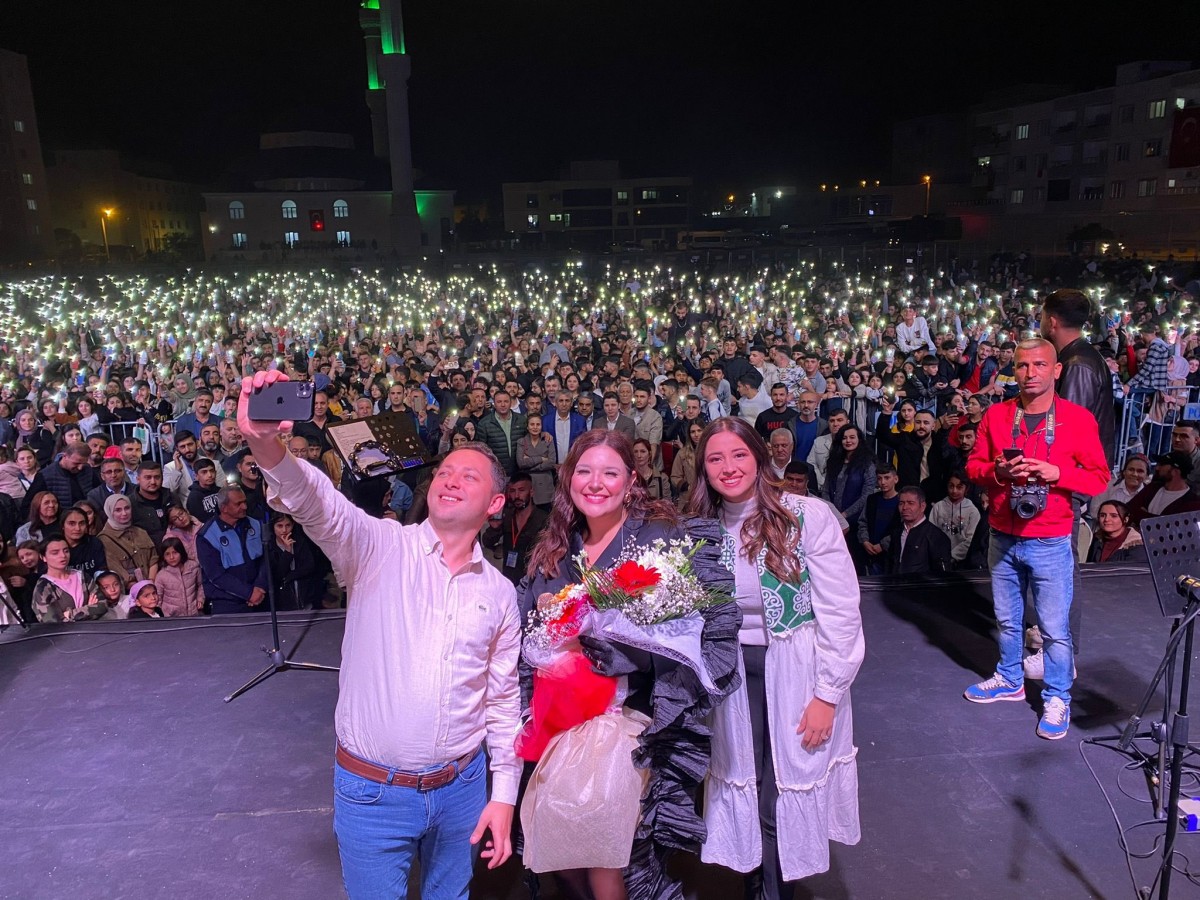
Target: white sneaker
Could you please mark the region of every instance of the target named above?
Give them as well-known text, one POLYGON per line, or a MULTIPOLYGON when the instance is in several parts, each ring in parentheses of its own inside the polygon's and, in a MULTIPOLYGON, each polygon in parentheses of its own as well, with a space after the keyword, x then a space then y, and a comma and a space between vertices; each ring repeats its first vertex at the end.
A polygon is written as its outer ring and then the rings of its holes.
POLYGON ((1044 680, 1044 655, 1043 650, 1039 648, 1036 652, 1030 654, 1024 657, 1023 662, 1023 667, 1025 678, 1033 680, 1044 680))
MULTIPOLYGON (((1024 657, 1023 662, 1023 667, 1025 678, 1033 680, 1044 680, 1045 673, 1044 660, 1044 654, 1042 649, 1038 649, 1036 652, 1024 657)), ((1077 669, 1073 663, 1072 674, 1072 681, 1077 677, 1077 669)))
POLYGON ((1036 731, 1039 736, 1048 740, 1057 740, 1067 736, 1070 724, 1070 708, 1062 699, 1055 697, 1045 703, 1044 711, 1036 731))

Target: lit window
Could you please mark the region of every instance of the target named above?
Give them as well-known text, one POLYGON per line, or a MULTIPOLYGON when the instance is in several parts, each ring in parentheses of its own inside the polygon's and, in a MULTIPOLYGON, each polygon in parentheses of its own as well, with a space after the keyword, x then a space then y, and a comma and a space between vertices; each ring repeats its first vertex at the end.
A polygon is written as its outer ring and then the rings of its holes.
POLYGON ((240 201, 235 200, 229 203, 229 218, 233 220, 245 219, 245 211, 244 204, 240 201))
POLYGON ((642 200, 654 200, 658 199, 658 191, 653 189, 642 190, 642 200))
POLYGON ((1148 197, 1155 196, 1157 192, 1157 178, 1149 178, 1138 180, 1138 197, 1148 197))
POLYGON ((1153 139, 1145 141, 1144 146, 1144 157, 1148 158, 1160 156, 1162 153, 1162 139, 1153 139))
POLYGON ((243 249, 247 247, 248 243, 248 237, 246 233, 237 232, 232 234, 232 243, 234 248, 243 249))
POLYGON ((1019 124, 1016 128, 1016 140, 1023 140, 1029 137, 1029 124, 1019 124))
POLYGON ((1148 105, 1148 118, 1153 119, 1161 118, 1165 117, 1167 100, 1163 99, 1151 101, 1148 105))
POLYGON ((629 195, 627 190, 618 190, 616 193, 616 200, 618 204, 627 204, 629 201, 629 195))
POLYGON ((560 222, 562 221, 562 213, 550 213, 549 216, 549 220, 551 223, 560 222))
POLYGON ((14 131, 22 134, 25 130, 24 122, 21 120, 14 120, 13 124, 14 126, 14 131))
POLYGON ((540 219, 539 214, 532 213, 527 215, 527 224, 530 229, 538 229, 540 219))
POLYGON ((1109 195, 1110 199, 1122 199, 1125 194, 1125 181, 1114 181, 1110 183, 1109 195))
POLYGON ((299 232, 293 232, 286 232, 284 236, 284 244, 289 247, 294 247, 298 244, 300 239, 299 232))
POLYGON ((1013 189, 1010 193, 1010 203, 1015 205, 1023 203, 1024 195, 1024 189, 1013 189))
POLYGON ((349 216, 349 207, 347 202, 339 199, 334 201, 333 206, 333 214, 335 218, 345 218, 349 216))
POLYGON ((1186 108, 1186 99, 1181 97, 1175 98, 1175 109, 1181 110, 1186 108))
POLYGON ((979 167, 989 167, 991 164, 991 156, 982 156, 978 158, 977 163, 979 167))
POLYGON ((347 230, 336 231, 336 241, 339 247, 349 247, 351 242, 351 233, 347 230))
POLYGON ((31 198, 26 201, 28 209, 32 211, 37 209, 37 204, 36 200, 31 198))
POLYGON ((282 218, 287 219, 294 219, 298 218, 298 211, 297 204, 291 200, 284 200, 281 206, 282 218))
POLYGON ((32 174, 28 173, 22 173, 22 180, 23 184, 28 185, 33 185, 33 178, 32 174))

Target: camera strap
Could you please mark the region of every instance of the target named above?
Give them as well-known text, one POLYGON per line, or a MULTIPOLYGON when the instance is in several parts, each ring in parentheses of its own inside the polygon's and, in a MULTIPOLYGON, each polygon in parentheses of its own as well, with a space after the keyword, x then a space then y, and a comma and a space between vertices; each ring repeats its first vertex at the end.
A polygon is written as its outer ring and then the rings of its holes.
MULTIPOLYGON (((1044 439, 1048 452, 1055 439, 1055 429, 1056 425, 1055 412, 1056 405, 1053 401, 1051 406, 1047 413, 1045 421, 1044 439)), ((1012 447, 1016 448, 1021 432, 1021 426, 1025 413, 1018 400, 1015 404, 1015 410, 1012 431, 1012 447)))

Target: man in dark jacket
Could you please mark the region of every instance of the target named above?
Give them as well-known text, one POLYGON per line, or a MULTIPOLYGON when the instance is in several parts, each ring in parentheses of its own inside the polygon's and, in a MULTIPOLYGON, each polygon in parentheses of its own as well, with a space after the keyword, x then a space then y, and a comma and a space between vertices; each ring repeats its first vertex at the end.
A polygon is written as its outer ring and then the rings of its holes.
POLYGON ((1096 420, 1107 463, 1111 468, 1114 462, 1116 429, 1111 377, 1107 364, 1100 354, 1082 335, 1082 329, 1092 313, 1091 301, 1083 292, 1073 289, 1061 289, 1049 295, 1044 302, 1040 323, 1042 336, 1054 344, 1062 370, 1056 384, 1056 395, 1088 410, 1096 420))
POLYGON ((494 410, 482 417, 477 426, 476 439, 488 445, 500 462, 506 473, 511 476, 517 472, 515 450, 517 442, 527 434, 527 417, 511 411, 512 397, 504 391, 499 391, 493 400, 494 410))
POLYGON ((946 485, 957 454, 947 444, 945 432, 934 430, 935 420, 932 411, 922 410, 916 414, 913 431, 893 433, 886 423, 885 414, 881 413, 875 434, 880 444, 894 451, 897 459, 896 467, 901 486, 920 486, 931 502, 936 502, 946 496, 946 485))
POLYGON ((218 495, 218 515, 205 524, 197 535, 197 554, 202 574, 205 597, 210 603, 214 613, 237 613, 254 611, 265 600, 267 587, 267 568, 264 564, 263 525, 247 517, 246 496, 241 487, 231 486, 222 489, 218 495))
POLYGON ((482 537, 483 546, 494 550, 498 545, 501 550, 501 568, 504 575, 515 584, 526 574, 528 555, 540 537, 549 517, 547 512, 534 506, 532 502, 532 480, 529 472, 520 472, 511 478, 506 490, 506 503, 500 520, 490 519, 482 537))
POLYGON ((61 509, 67 509, 76 502, 86 499, 89 491, 100 485, 100 479, 95 470, 88 465, 91 451, 85 443, 79 442, 68 445, 60 459, 41 469, 30 484, 21 505, 21 518, 27 519, 32 498, 42 491, 50 491, 57 497, 61 509))
POLYGON ((1128 511, 1132 525, 1136 528, 1147 518, 1200 511, 1200 497, 1187 481, 1192 469, 1189 455, 1179 450, 1156 457, 1154 479, 1128 502, 1128 511))
POLYGON ((925 575, 945 572, 950 568, 952 551, 950 539, 944 532, 926 519, 927 502, 924 493, 919 487, 907 486, 899 491, 898 512, 899 520, 893 527, 887 552, 887 571, 889 575, 925 575))

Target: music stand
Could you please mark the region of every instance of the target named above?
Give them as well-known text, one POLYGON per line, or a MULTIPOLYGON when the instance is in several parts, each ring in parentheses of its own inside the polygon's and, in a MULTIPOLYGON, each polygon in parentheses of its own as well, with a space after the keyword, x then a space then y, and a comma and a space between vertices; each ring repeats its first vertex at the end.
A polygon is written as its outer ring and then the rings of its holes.
POLYGON ((432 455, 418 434, 410 413, 389 411, 365 418, 333 423, 325 426, 329 441, 345 464, 344 474, 349 474, 355 482, 382 477, 388 477, 432 463, 432 455))
POLYGON ((1188 705, 1195 621, 1200 614, 1200 597, 1193 591, 1185 592, 1186 602, 1181 609, 1177 598, 1180 594, 1177 579, 1194 573, 1200 554, 1200 513, 1193 512, 1145 519, 1141 525, 1148 563, 1162 614, 1174 621, 1165 654, 1136 711, 1131 717, 1118 743, 1120 750, 1128 750, 1134 738, 1137 727, 1151 702, 1160 682, 1164 685, 1164 710, 1162 722, 1154 723, 1148 735, 1159 745, 1158 770, 1160 785, 1167 766, 1167 744, 1171 746, 1169 765, 1168 800, 1164 809, 1160 793, 1153 796, 1155 817, 1165 817, 1165 833, 1159 897, 1164 900, 1168 897, 1177 831, 1183 757, 1189 746, 1188 705), (1175 663, 1181 642, 1184 647, 1178 702, 1172 711, 1172 699, 1175 677, 1175 663))

